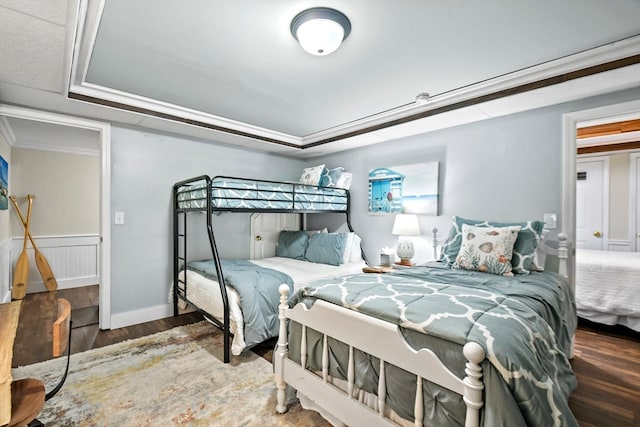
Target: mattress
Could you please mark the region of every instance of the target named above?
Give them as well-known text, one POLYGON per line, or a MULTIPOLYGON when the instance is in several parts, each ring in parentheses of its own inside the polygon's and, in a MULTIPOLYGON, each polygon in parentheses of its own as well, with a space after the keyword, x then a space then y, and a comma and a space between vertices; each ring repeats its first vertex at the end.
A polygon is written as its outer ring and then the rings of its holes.
MULTIPOLYGON (((222 210, 227 209, 285 210, 300 211, 346 211, 348 204, 348 193, 345 189, 330 187, 320 187, 305 185, 297 183, 275 182, 235 178, 231 179, 217 177, 212 180, 211 187, 213 208, 222 210)), ((205 182, 182 189, 177 195, 179 208, 184 209, 196 208, 201 209, 206 207, 207 190, 205 182)))
POLYGON ((640 252, 630 252, 604 251, 581 249, 576 249, 576 304, 578 316, 593 321, 610 325, 621 324, 640 332, 640 252))
MULTIPOLYGON (((298 289, 313 281, 360 273, 366 265, 365 262, 349 263, 336 266, 280 257, 274 257, 250 261, 259 266, 280 271, 290 276, 294 282, 294 290, 298 289)), ((222 320, 224 307, 222 301, 218 282, 209 279, 191 270, 187 270, 187 299, 200 309, 208 313, 217 319, 222 320)), ((227 295, 230 312, 230 330, 233 335, 231 351, 233 355, 239 355, 247 348, 244 336, 244 322, 239 296, 233 288, 227 286, 227 295)), ((179 273, 179 280, 184 280, 184 270, 179 273)), ((181 300, 181 308, 187 308, 181 300)))

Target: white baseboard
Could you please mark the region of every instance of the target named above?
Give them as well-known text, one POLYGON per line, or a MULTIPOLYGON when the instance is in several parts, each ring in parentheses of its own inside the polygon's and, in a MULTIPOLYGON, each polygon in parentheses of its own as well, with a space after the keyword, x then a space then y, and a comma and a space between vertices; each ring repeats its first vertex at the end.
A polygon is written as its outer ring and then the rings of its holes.
POLYGON ((137 310, 121 313, 111 313, 111 329, 115 329, 161 319, 173 316, 173 304, 163 304, 155 306, 137 310))

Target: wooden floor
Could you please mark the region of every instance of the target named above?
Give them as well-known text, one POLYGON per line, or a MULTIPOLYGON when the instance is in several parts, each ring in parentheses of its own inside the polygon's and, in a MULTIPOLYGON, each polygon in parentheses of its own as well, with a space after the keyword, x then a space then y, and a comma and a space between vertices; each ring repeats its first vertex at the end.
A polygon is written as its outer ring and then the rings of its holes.
MULTIPOLYGON (((640 334, 621 327, 605 327, 581 321, 576 336, 576 353, 572 363, 578 382, 578 387, 571 396, 569 404, 581 427, 615 427, 640 426, 640 334)), ((98 286, 58 291, 57 295, 68 299, 72 306, 72 317, 74 324, 72 340, 72 352, 79 352, 162 331, 177 326, 203 320, 199 314, 193 313, 114 330, 100 331, 98 327, 98 286)), ((23 302, 18 333, 14 350, 13 367, 34 363, 51 357, 50 339, 36 339, 30 331, 41 329, 41 314, 39 307, 45 299, 55 296, 48 293, 28 295, 23 302)), ((273 341, 253 349, 261 356, 270 361, 272 355, 273 341)))

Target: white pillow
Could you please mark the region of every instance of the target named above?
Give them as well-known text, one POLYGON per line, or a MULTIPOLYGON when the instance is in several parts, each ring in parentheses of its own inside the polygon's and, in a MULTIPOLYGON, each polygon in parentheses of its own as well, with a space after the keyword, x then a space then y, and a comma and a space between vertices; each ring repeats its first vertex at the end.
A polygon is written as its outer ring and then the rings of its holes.
POLYGON ((357 234, 353 233, 352 234, 354 235, 350 252, 350 257, 349 262, 352 263, 358 263, 363 261, 361 250, 361 239, 357 234))
POLYGON ((342 172, 337 181, 335 185, 336 188, 340 188, 349 190, 351 185, 352 179, 352 173, 350 172, 342 172))
POLYGON ((304 169, 300 179, 300 182, 306 185, 313 185, 317 186, 320 182, 322 174, 325 168, 324 164, 321 165, 304 169))
POLYGON ((328 230, 326 226, 325 228, 317 230, 307 230, 307 231, 309 238, 315 234, 318 233, 328 233, 328 230))

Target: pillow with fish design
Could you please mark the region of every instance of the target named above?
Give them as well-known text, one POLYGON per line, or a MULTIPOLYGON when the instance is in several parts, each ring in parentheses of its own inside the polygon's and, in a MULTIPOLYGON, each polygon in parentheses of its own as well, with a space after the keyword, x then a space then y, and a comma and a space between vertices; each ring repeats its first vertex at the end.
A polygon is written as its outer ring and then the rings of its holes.
POLYGON ((452 268, 478 271, 492 274, 503 275, 513 275, 512 270, 511 259, 513 255, 513 248, 519 232, 521 228, 520 226, 498 227, 483 227, 464 224, 462 226, 462 241, 460 249, 452 268))

